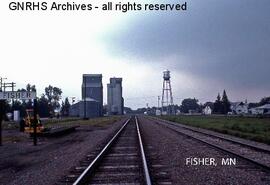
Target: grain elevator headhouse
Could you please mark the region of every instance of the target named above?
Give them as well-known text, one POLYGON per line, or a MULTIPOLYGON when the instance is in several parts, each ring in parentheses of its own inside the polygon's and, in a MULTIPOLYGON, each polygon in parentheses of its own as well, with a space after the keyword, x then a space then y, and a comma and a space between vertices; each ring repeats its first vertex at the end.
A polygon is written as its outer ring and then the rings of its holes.
POLYGON ((110 78, 110 82, 111 83, 107 84, 107 96, 108 110, 108 114, 111 115, 122 115, 124 110, 124 100, 122 96, 122 78, 110 78))

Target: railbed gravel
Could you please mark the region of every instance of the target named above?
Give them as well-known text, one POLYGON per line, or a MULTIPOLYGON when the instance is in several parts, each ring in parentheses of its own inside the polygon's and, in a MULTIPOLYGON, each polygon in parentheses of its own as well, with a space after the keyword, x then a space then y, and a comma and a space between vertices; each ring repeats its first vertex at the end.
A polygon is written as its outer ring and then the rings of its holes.
POLYGON ((102 143, 107 136, 118 130, 127 118, 121 120, 103 127, 89 126, 82 126, 77 128, 75 132, 60 137, 52 138, 39 138, 38 142, 38 146, 33 146, 30 138, 21 140, 20 142, 14 143, 4 143, 4 145, 0 147, 0 184, 7 185, 53 185, 60 181, 62 177, 68 174, 70 169, 78 164, 80 160, 102 143))
POLYGON ((160 120, 159 123, 167 127, 172 128, 178 131, 191 136, 215 145, 220 146, 223 148, 246 157, 253 160, 257 162, 265 165, 269 167, 270 167, 270 150, 266 150, 269 152, 259 151, 255 150, 257 149, 251 148, 251 147, 236 143, 216 137, 214 137, 218 134, 214 133, 207 135, 203 134, 205 131, 203 133, 195 132, 193 130, 197 131, 196 130, 196 128, 192 128, 192 130, 187 129, 181 125, 169 122, 169 124, 160 120))
POLYGON ((194 130, 200 132, 205 133, 211 135, 217 136, 223 138, 229 139, 234 141, 248 145, 265 150, 266 150, 270 151, 270 145, 263 143, 250 140, 234 136, 217 132, 210 130, 202 128, 191 126, 176 122, 169 121, 164 119, 165 120, 155 117, 151 117, 151 119, 168 123, 181 127, 194 130))
POLYGON ((144 142, 148 146, 152 146, 162 160, 162 163, 169 166, 172 184, 178 185, 182 184, 197 185, 213 184, 224 185, 230 184, 237 185, 251 184, 256 185, 261 185, 270 184, 270 176, 269 172, 264 172, 243 160, 237 158, 237 162, 236 166, 222 166, 220 162, 222 158, 235 158, 234 156, 227 154, 207 145, 203 144, 200 142, 177 133, 143 117, 139 117, 140 125, 144 142), (205 158, 215 158, 218 164, 217 166, 193 166, 185 164, 185 160, 190 157, 205 158))

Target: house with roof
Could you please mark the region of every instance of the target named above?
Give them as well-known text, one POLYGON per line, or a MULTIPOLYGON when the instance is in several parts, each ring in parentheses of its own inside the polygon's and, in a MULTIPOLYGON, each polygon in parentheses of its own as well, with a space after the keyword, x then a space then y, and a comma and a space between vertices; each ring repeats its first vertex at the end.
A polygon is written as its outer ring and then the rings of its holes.
POLYGON ((202 113, 205 115, 211 115, 212 114, 212 110, 210 106, 207 105, 204 109, 203 107, 202 113))
POLYGON ((264 115, 270 115, 270 104, 265 104, 265 105, 249 109, 249 112, 254 115, 259 115, 257 114, 264 115))
POLYGON ((247 114, 249 113, 248 109, 248 105, 245 101, 245 103, 243 102, 232 102, 230 107, 231 109, 232 114, 247 114))

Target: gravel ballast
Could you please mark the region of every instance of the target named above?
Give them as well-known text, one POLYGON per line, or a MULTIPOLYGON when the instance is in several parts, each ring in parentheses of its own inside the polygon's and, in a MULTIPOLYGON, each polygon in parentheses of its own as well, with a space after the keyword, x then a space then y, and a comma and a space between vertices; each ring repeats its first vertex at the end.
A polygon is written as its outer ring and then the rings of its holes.
POLYGON ((270 184, 270 175, 264 172, 247 162, 237 158, 237 162, 236 165, 227 166, 221 165, 222 158, 235 158, 234 156, 227 154, 195 140, 179 134, 143 117, 139 117, 140 125, 142 132, 144 142, 146 146, 152 146, 155 150, 164 165, 168 166, 172 184, 188 184, 195 185, 199 184, 203 185, 208 184, 217 184, 221 185, 226 184, 261 184, 270 184), (186 164, 186 159, 191 157, 196 158, 214 158, 217 164, 218 165, 194 165, 186 164))
MULTIPOLYGON (((91 126, 82 126, 77 128, 75 132, 60 137, 52 138, 39 138, 38 146, 34 146, 30 138, 21 140, 18 142, 7 142, 2 146, 0 148, 0 184, 11 185, 20 185, 24 184, 31 185, 49 185, 56 184, 64 176, 69 173, 70 169, 78 164, 80 160, 102 143, 106 138, 120 128, 120 127, 126 119, 122 119, 121 121, 101 127, 91 126)), ((19 135, 23 133, 8 131, 6 135, 16 134, 19 135)))

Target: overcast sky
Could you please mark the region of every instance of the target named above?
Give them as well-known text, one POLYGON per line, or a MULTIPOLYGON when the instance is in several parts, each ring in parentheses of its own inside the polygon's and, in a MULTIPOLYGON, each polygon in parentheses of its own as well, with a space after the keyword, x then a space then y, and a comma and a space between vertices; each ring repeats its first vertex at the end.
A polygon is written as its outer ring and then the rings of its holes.
MULTIPOLYGON (((218 0, 187 0, 188 8, 187 12, 137 12, 129 13, 92 11, 88 12, 45 12, 37 11, 33 12, 9 11, 8 6, 9 0, 0 0, 0 21, 1 25, 0 34, 0 76, 5 77, 17 83, 18 89, 29 83, 37 85, 39 95, 44 92, 44 88, 50 84, 61 88, 64 92, 63 97, 77 96, 78 101, 81 97, 82 73, 103 73, 104 98, 106 103, 106 85, 113 76, 123 78, 123 90, 125 101, 125 106, 136 108, 145 106, 147 102, 151 106, 157 106, 157 96, 161 95, 162 89, 162 71, 168 68, 171 72, 174 101, 178 105, 184 98, 193 97, 199 98, 200 102, 214 101, 218 93, 226 89, 230 101, 259 101, 262 97, 270 95, 270 12, 270 0, 264 0, 218 0)), ((80 3, 102 2, 86 0, 80 3)), ((157 3, 166 1, 153 1, 157 3)), ((55 2, 66 2, 61 0, 55 2)))

